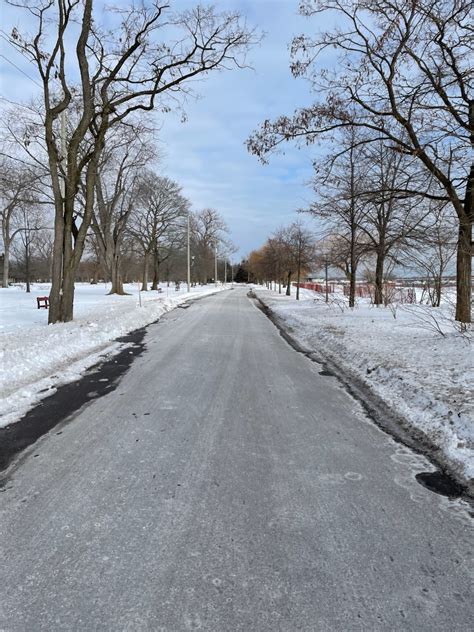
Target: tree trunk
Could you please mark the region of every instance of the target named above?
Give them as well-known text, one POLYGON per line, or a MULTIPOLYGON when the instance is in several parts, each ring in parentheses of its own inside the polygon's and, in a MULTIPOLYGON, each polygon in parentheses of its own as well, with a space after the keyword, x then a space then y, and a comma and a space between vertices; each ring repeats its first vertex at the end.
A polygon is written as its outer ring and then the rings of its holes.
POLYGON ((297 283, 296 296, 296 300, 299 300, 300 294, 300 281, 301 267, 299 262, 298 261, 297 276, 297 283))
POLYGON ((471 323, 471 299, 472 291, 471 287, 472 279, 471 267, 472 263, 472 218, 471 221, 460 224, 459 229, 457 247, 457 277, 456 281, 457 291, 456 314, 455 317, 457 321, 464 323, 471 323))
POLYGON ((113 294, 124 295, 128 294, 124 291, 123 285, 123 281, 121 271, 121 266, 120 255, 115 254, 111 260, 110 273, 111 283, 111 287, 109 295, 113 294))
POLYGON ((53 260, 53 274, 51 291, 50 293, 49 324, 53 324, 57 322, 69 322, 73 319, 74 283, 78 264, 75 261, 71 243, 67 243, 67 235, 71 240, 71 232, 63 225, 60 230, 64 238, 65 243, 64 248, 60 247, 61 255, 56 252, 56 256, 53 260))
POLYGON ((52 283, 49 298, 49 304, 48 323, 51 324, 58 322, 64 321, 63 314, 63 284, 64 282, 63 271, 65 267, 65 250, 67 237, 65 223, 65 218, 66 212, 65 203, 67 188, 64 182, 62 189, 61 187, 58 167, 60 159, 56 147, 54 138, 52 117, 47 117, 46 124, 46 141, 48 148, 49 166, 51 174, 51 181, 54 198, 55 211, 53 248, 52 259, 52 283))
POLYGON ((383 305, 383 288, 384 266, 384 262, 385 256, 382 250, 378 250, 376 258, 375 283, 374 294, 374 305, 383 305))
POLYGON ((357 263, 355 250, 356 230, 353 222, 351 228, 350 260, 349 279, 349 307, 354 309, 355 305, 356 283, 356 277, 357 263))
POLYGON ((29 235, 27 234, 26 238, 27 240, 25 246, 25 266, 26 288, 26 292, 29 293, 31 292, 30 281, 30 252, 29 239, 29 235))
POLYGON ((148 291, 148 255, 146 252, 144 256, 143 268, 142 287, 141 291, 148 291))
POLYGON ((433 304, 434 307, 440 307, 441 302, 442 284, 442 277, 440 274, 439 276, 435 276, 434 281, 434 290, 435 292, 433 304))
POLYGON ((68 322, 73 320, 74 285, 76 269, 72 261, 68 261, 68 264, 65 263, 63 272, 58 305, 57 318, 52 322, 68 322))
POLYGON ((9 241, 4 239, 4 252, 3 271, 2 288, 8 288, 9 266, 9 260, 10 246, 9 241))
POLYGON ((153 260, 153 277, 151 289, 152 291, 156 291, 158 290, 159 278, 159 262, 158 258, 157 253, 154 253, 153 260))
POLYGON ((356 284, 356 273, 355 269, 351 266, 351 270, 349 272, 349 307, 354 308, 355 306, 356 284))
POLYGON ((279 276, 278 283, 278 290, 279 294, 281 294, 282 288, 282 280, 279 276))
MULTIPOLYGON (((87 231, 86 226, 90 226, 90 216, 93 199, 90 189, 87 194, 86 209, 82 221, 82 225, 79 231, 76 229, 74 217, 74 196, 68 193, 69 184, 67 184, 64 206, 61 200, 56 202, 55 233, 54 237, 53 256, 52 283, 49 299, 50 303, 48 319, 49 324, 60 322, 70 322, 73 318, 74 283, 78 267, 84 250, 87 231)), ((95 163, 90 163, 86 178, 88 190, 93 186, 90 182, 91 174, 95 168, 95 163)))
POLYGON ((287 296, 291 296, 291 279, 292 273, 290 270, 287 274, 287 281, 286 294, 287 296))

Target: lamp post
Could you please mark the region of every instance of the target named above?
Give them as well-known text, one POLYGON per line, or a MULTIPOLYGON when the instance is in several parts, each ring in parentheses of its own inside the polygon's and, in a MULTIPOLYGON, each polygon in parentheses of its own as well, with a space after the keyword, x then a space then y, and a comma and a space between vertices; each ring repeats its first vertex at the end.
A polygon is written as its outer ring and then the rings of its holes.
POLYGON ((190 212, 188 209, 187 218, 187 290, 189 294, 191 287, 191 271, 190 248, 190 212))
POLYGON ((217 243, 216 241, 214 248, 215 259, 214 263, 215 273, 215 287, 217 288, 218 283, 217 280, 217 243))

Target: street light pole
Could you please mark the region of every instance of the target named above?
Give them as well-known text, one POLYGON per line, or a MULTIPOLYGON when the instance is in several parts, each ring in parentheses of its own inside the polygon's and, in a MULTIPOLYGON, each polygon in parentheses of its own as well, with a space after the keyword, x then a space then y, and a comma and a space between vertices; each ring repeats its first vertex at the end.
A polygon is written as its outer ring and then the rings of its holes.
POLYGON ((224 284, 227 285, 227 259, 225 258, 224 275, 224 284))
POLYGON ((189 294, 191 287, 191 274, 190 251, 190 212, 188 209, 187 220, 187 290, 189 294))
POLYGON ((215 243, 215 287, 217 288, 218 283, 217 280, 217 243, 215 243))

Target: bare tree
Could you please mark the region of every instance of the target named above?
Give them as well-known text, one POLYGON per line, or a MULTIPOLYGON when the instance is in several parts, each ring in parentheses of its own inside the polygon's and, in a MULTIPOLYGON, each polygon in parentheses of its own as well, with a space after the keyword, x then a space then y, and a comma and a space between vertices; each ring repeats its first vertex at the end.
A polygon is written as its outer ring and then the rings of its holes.
POLYGON ((124 294, 121 270, 122 247, 129 219, 133 209, 138 188, 137 184, 142 170, 153 161, 156 155, 150 142, 148 142, 146 130, 142 124, 116 126, 112 132, 100 159, 96 181, 96 202, 92 215, 91 227, 97 242, 98 250, 111 282, 110 294, 124 294))
POLYGON ((271 268, 265 258, 265 246, 259 249, 251 251, 246 262, 249 275, 249 281, 251 277, 253 282, 260 283, 262 284, 270 278, 271 268))
POLYGON ((3 157, 0 163, 0 217, 4 252, 3 267, 3 288, 8 287, 10 256, 11 247, 14 238, 25 230, 29 230, 25 222, 28 218, 26 209, 37 200, 37 195, 34 187, 37 180, 37 174, 17 161, 3 157))
POLYGON ((296 290, 296 300, 300 299, 300 287, 302 270, 307 270, 310 265, 314 263, 315 257, 315 241, 312 234, 301 222, 297 221, 290 226, 287 232, 287 236, 286 247, 289 255, 289 259, 294 261, 296 269, 296 279, 297 283, 296 290))
POLYGON ((109 131, 116 125, 125 121, 135 112, 152 110, 156 107, 167 110, 191 81, 215 69, 239 66, 254 37, 241 23, 237 14, 218 14, 211 8, 198 7, 178 15, 172 13, 169 5, 158 1, 133 5, 115 11, 112 29, 101 28, 101 17, 94 9, 94 0, 59 0, 37 5, 20 1, 11 3, 25 10, 36 23, 34 36, 22 35, 14 28, 11 35, 14 44, 36 65, 44 96, 44 132, 55 207, 55 236, 49 322, 68 321, 73 318, 74 279, 83 251, 93 212, 98 165, 109 131), (85 190, 84 210, 79 218, 77 206, 79 184, 82 179, 85 190), (66 135, 64 118, 73 106, 76 113, 70 134, 66 135), (78 86, 73 79, 78 75, 81 79, 78 86))
POLYGON ((39 278, 44 281, 51 279, 53 245, 53 233, 52 229, 47 227, 41 229, 36 233, 34 241, 35 257, 37 262, 36 266, 38 271, 39 278))
POLYGON ((358 137, 356 130, 351 126, 341 134, 342 138, 336 154, 315 163, 315 174, 312 181, 312 188, 318 197, 305 212, 322 219, 326 224, 326 230, 330 236, 328 243, 329 249, 328 254, 331 264, 343 270, 349 282, 349 306, 354 308, 357 272, 360 260, 364 253, 366 245, 363 231, 361 227, 366 209, 362 196, 366 172, 362 146, 366 139, 358 137))
POLYGON ((291 283, 293 275, 296 274, 297 285, 296 296, 298 301, 302 271, 315 262, 315 243, 313 235, 299 220, 289 226, 278 229, 260 250, 254 251, 249 258, 251 272, 255 275, 262 275, 264 280, 274 280, 276 275, 280 284, 283 274, 286 280, 286 295, 291 296, 291 283))
POLYGON ((360 195, 364 211, 359 219, 359 227, 365 238, 365 247, 363 252, 375 255, 374 290, 374 305, 381 305, 385 303, 384 288, 387 261, 391 258, 392 263, 397 263, 398 253, 406 246, 411 238, 420 234, 419 228, 425 219, 428 212, 422 198, 406 195, 406 156, 393 152, 380 141, 367 148, 364 163, 365 177, 360 195))
POLYGON ((217 249, 221 246, 225 248, 231 245, 224 236, 228 231, 225 221, 217 210, 209 208, 204 209, 191 214, 191 252, 194 263, 194 273, 200 283, 206 283, 209 278, 214 277, 214 259, 217 249))
POLYGON ((286 284, 286 295, 291 296, 291 280, 295 270, 296 261, 292 253, 290 246, 290 236, 288 227, 282 227, 276 230, 271 237, 273 241, 275 250, 279 253, 280 259, 279 270, 284 271, 284 277, 286 284))
MULTIPOLYGON (((339 26, 311 37, 300 36, 292 42, 292 70, 295 76, 304 75, 310 79, 318 95, 324 95, 311 107, 300 109, 291 117, 283 116, 272 122, 268 121, 248 141, 249 150, 263 157, 289 138, 311 143, 339 128, 354 126, 373 132, 373 138, 391 146, 392 150, 411 156, 434 183, 421 194, 427 198, 449 202, 455 211, 458 221, 457 256, 457 296, 456 319, 464 323, 471 322, 471 284, 472 228, 474 217, 474 163, 469 155, 474 147, 474 39, 473 35, 474 7, 472 0, 379 0, 373 3, 362 0, 302 0, 301 13, 309 18, 330 12, 334 24, 339 26), (338 53, 337 72, 331 72, 319 65, 321 52, 334 47, 338 53)), ((407 187, 405 192, 417 197, 421 191, 407 187)))
POLYGON ((153 281, 152 290, 156 290, 158 286, 160 264, 170 256, 174 248, 183 243, 185 223, 189 209, 189 202, 181 193, 181 187, 175 182, 165 177, 161 177, 148 170, 140 179, 130 219, 128 231, 135 238, 141 249, 143 257, 143 276, 142 291, 148 291, 148 274, 150 261, 153 266, 153 281))
POLYGON ((266 244, 266 256, 269 262, 269 266, 272 272, 272 278, 278 282, 278 288, 279 294, 281 294, 283 273, 284 271, 285 249, 284 243, 279 238, 277 234, 269 238, 266 244))
POLYGON ((37 277, 36 253, 38 244, 42 243, 39 237, 45 232, 44 221, 44 209, 39 205, 29 204, 22 204, 15 219, 17 236, 12 245, 12 260, 15 264, 16 277, 20 276, 25 282, 25 287, 28 294, 31 290, 31 284, 37 277))
POLYGON ((430 213, 419 229, 421 239, 413 238, 406 255, 407 259, 407 265, 417 274, 422 274, 424 281, 423 295, 427 294, 427 298, 433 307, 439 307, 441 303, 443 283, 443 279, 454 258, 456 251, 456 219, 451 209, 444 204, 436 203, 431 203, 430 213))

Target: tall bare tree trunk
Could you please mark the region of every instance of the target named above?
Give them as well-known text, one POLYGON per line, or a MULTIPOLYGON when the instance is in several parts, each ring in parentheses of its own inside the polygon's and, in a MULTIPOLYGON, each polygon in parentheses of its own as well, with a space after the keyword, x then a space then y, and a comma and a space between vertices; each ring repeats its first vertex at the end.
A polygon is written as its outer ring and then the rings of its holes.
POLYGON ((158 290, 159 276, 159 260, 157 251, 155 250, 153 254, 153 278, 152 283, 151 290, 154 291, 158 290))
MULTIPOLYGON (((54 234, 52 266, 52 283, 49 298, 49 311, 48 320, 50 324, 62 321, 61 296, 62 277, 63 267, 63 252, 64 230, 63 202, 60 194, 55 193, 55 211, 54 234)), ((56 179, 52 178, 53 190, 55 187, 56 179)))
POLYGON ((290 271, 288 271, 287 276, 287 281, 286 294, 287 296, 291 296, 291 280, 292 272, 290 271))
POLYGON ((73 309, 74 293, 75 289, 74 284, 75 280, 76 268, 70 259, 65 265, 63 273, 62 292, 60 299, 60 317, 61 322, 68 322, 73 320, 73 309))
MULTIPOLYGON (((350 163, 351 167, 350 188, 350 233, 351 237, 350 248, 350 260, 349 283, 349 307, 354 309, 355 305, 356 279, 356 275, 357 261, 355 252, 356 242, 356 232, 357 228, 356 223, 356 217, 355 206, 356 202, 355 181, 354 147, 354 145, 352 141, 350 149, 350 163)), ((352 128, 352 134, 354 134, 354 130, 352 128)))
POLYGON ((382 247, 377 251, 376 258, 375 283, 374 292, 374 305, 383 305, 383 287, 384 267, 384 263, 385 255, 382 247))
POLYGON ((67 177, 64 184, 65 192, 64 197, 60 190, 57 165, 52 157, 50 163, 56 173, 56 177, 52 178, 55 202, 55 227, 53 253, 53 272, 48 322, 52 324, 58 322, 68 322, 73 320, 74 282, 78 267, 84 250, 87 234, 91 221, 95 197, 95 182, 97 170, 97 161, 103 146, 103 138, 102 143, 96 145, 94 157, 90 159, 86 169, 85 178, 85 193, 84 208, 81 227, 77 229, 75 222, 75 208, 76 194, 80 173, 77 165, 68 164, 67 177))
POLYGON ((349 280, 349 307, 354 309, 355 305, 356 285, 356 276, 358 263, 357 258, 355 252, 355 232, 354 228, 351 233, 350 259, 348 272, 349 280))
POLYGON ((148 291, 148 268, 149 264, 148 257, 148 253, 144 253, 143 269, 142 286, 142 290, 140 291, 148 291))
POLYGON ((299 300, 300 294, 300 284, 301 268, 301 264, 300 257, 298 258, 297 275, 297 283, 296 296, 296 300, 299 300))
POLYGON ((457 278, 456 283, 457 287, 456 320, 465 323, 471 323, 471 318, 472 274, 471 270, 472 262, 472 220, 464 224, 460 224, 459 229, 457 247, 457 260, 456 264, 457 278))
POLYGON ((3 267, 3 271, 2 288, 8 288, 9 266, 10 249, 10 245, 9 240, 5 240, 4 236, 4 254, 3 267))
POLYGON ((351 265, 351 269, 349 273, 349 307, 354 308, 355 306, 356 283, 356 274, 354 270, 353 270, 351 265))
POLYGON ((26 235, 25 252, 25 266, 26 288, 26 292, 29 293, 31 292, 30 265, 30 253, 29 234, 26 235))
POLYGON ((123 280, 121 272, 121 258, 119 254, 114 254, 111 261, 110 270, 111 289, 109 293, 110 294, 126 295, 123 286, 123 280))
MULTIPOLYGON (((464 323, 468 323, 472 322, 471 308, 472 292, 472 271, 473 237, 472 233, 474 220, 474 162, 472 162, 466 186, 466 191, 464 205, 464 218, 460 220, 457 245, 457 260, 456 265, 457 273, 456 286, 457 284, 456 320, 464 323)), ((471 100, 469 110, 469 120, 471 131, 471 148, 474 152, 474 100, 471 100)))

